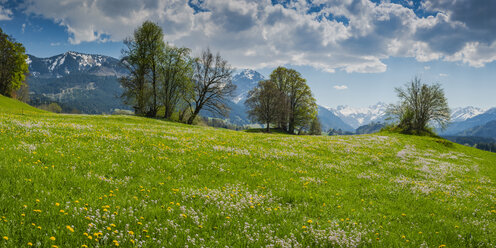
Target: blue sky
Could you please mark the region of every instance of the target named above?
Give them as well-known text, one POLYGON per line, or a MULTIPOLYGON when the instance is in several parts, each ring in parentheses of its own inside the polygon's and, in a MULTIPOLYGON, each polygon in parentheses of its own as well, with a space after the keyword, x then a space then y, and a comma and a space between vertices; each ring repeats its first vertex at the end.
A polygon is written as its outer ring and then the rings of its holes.
POLYGON ((321 0, 307 1, 191 0, 143 0, 34 0, 16 1, 0 0, 0 28, 25 45, 28 53, 41 57, 48 57, 71 50, 119 57, 123 39, 132 34, 133 30, 145 20, 151 20, 163 27, 166 41, 174 45, 190 47, 195 55, 207 47, 220 52, 235 68, 253 68, 267 76, 278 64, 297 69, 307 80, 319 104, 327 106, 348 105, 358 107, 368 106, 380 101, 389 103, 397 101, 393 88, 403 85, 417 75, 429 83, 440 83, 444 86, 450 107, 472 106, 487 108, 496 106, 495 94, 496 56, 496 1, 490 0, 431 0, 416 1, 404 0, 321 0))

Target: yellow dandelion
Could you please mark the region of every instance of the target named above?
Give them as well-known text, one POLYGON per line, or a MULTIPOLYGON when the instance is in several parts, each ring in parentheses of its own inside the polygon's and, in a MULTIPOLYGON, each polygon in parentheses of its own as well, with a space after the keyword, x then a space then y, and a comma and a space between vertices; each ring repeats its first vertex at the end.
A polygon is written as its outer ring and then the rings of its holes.
POLYGON ((56 238, 52 236, 51 238, 50 236, 50 240, 55 241, 56 239, 56 238))
POLYGON ((28 246, 32 246, 34 245, 30 242, 28 242, 27 244, 28 246))
POLYGON ((71 226, 67 225, 66 227, 69 231, 74 232, 74 230, 71 226))
POLYGON ((302 227, 302 229, 306 229, 307 228, 304 224, 302 227))
POLYGON ((314 222, 310 219, 306 222, 310 224, 314 222))
POLYGON ((130 235, 134 235, 134 232, 133 231, 129 231, 128 234, 130 235))
POLYGON ((7 236, 3 236, 3 239, 8 241, 9 238, 7 236))
POLYGON ((85 245, 80 246, 83 248, 89 248, 87 247, 89 246, 85 245))
POLYGON ((55 203, 55 206, 60 206, 60 204, 59 203, 55 203))

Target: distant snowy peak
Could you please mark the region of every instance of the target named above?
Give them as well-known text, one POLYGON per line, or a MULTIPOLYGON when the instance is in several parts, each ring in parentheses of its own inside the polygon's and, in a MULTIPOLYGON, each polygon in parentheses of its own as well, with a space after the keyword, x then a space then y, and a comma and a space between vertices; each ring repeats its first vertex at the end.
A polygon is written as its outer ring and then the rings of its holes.
POLYGON ((233 76, 233 82, 237 87, 232 100, 236 104, 240 103, 244 103, 248 94, 250 90, 257 86, 258 82, 265 79, 263 75, 256 71, 249 69, 245 69, 233 76))
POLYGON ((238 80, 248 81, 252 83, 258 83, 258 81, 263 80, 264 80, 264 76, 258 72, 250 69, 244 69, 233 77, 233 81, 240 81, 238 80))
POLYGON ((388 104, 381 102, 377 103, 368 107, 358 108, 345 105, 341 105, 336 108, 326 108, 339 117, 349 125, 354 128, 358 128, 360 126, 368 124, 372 122, 381 122, 385 120, 385 115, 388 104))
POLYGON ((485 111, 486 113, 486 109, 479 108, 470 106, 466 107, 460 108, 462 107, 452 109, 451 112, 451 121, 453 122, 457 122, 464 121, 471 118, 484 113, 485 111))
POLYGON ((41 76, 42 77, 59 77, 78 72, 83 72, 103 76, 120 75, 125 72, 117 59, 102 55, 85 54, 72 51, 68 52, 48 58, 40 58, 30 55, 29 54, 27 60, 31 74, 35 77, 41 76))

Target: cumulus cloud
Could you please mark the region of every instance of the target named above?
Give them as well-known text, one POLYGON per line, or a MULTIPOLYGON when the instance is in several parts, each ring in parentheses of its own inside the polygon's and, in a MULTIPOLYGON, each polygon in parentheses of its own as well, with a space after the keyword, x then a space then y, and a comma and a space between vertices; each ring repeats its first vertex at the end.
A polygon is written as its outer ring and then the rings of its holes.
POLYGON ((440 73, 439 76, 442 77, 446 77, 449 75, 445 73, 440 73))
POLYGON ((166 40, 174 45, 191 47, 197 55, 201 49, 208 47, 225 57, 237 68, 256 68, 290 64, 311 66, 329 72, 340 71, 365 73, 384 72, 388 68, 382 61, 390 57, 412 57, 422 62, 434 60, 460 61, 479 68, 496 59, 496 16, 490 12, 496 8, 496 2, 492 0, 480 0, 476 1, 426 0, 419 6, 410 1, 399 4, 383 1, 376 3, 369 0, 285 1, 279 5, 267 0, 256 1, 242 0, 217 0, 195 1, 173 0, 64 0, 26 0, 24 7, 25 13, 41 16, 53 20, 67 29, 70 43, 120 41, 132 34, 133 30, 146 20, 154 21, 164 28, 166 40), (420 8, 420 13, 433 13, 422 17, 415 14, 414 8, 420 8))
POLYGON ((11 20, 13 18, 13 14, 11 10, 9 9, 3 8, 5 7, 0 6, 0 21, 9 20, 11 20))
POLYGON ((345 90, 349 88, 345 85, 334 85, 333 88, 337 90, 345 90))

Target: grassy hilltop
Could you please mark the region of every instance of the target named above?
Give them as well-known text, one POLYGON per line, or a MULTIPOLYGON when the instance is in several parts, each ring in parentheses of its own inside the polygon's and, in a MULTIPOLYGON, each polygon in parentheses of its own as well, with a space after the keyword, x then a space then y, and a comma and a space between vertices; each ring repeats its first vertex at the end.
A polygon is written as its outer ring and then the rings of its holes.
POLYGON ((0 247, 105 247, 109 246, 138 247, 197 247, 257 247, 264 246, 287 247, 328 246, 349 247, 417 247, 426 245, 430 247, 496 247, 496 154, 482 151, 433 138, 384 133, 371 135, 318 137, 257 134, 192 126, 135 117, 119 116, 55 115, 34 109, 13 100, 0 96, 0 247))

